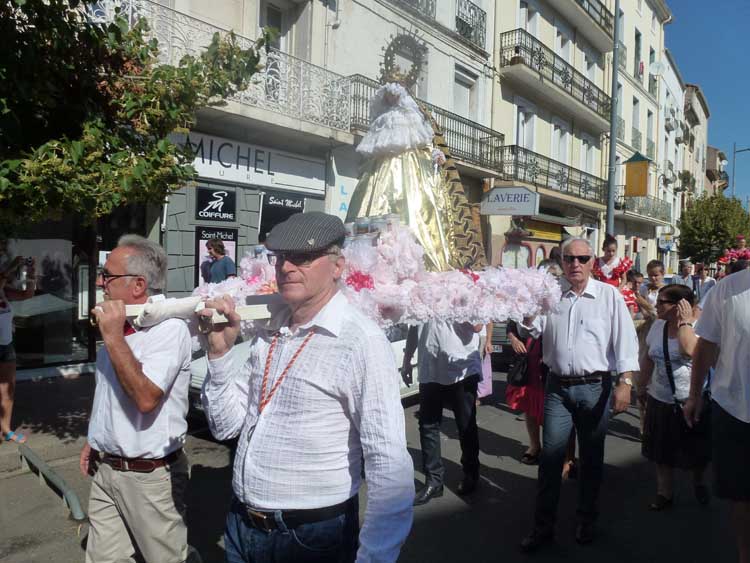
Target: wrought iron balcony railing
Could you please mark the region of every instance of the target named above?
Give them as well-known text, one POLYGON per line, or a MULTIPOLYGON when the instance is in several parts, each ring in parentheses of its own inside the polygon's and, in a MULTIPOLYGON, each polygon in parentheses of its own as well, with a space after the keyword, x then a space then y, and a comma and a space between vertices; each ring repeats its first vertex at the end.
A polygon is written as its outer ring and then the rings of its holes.
POLYGON ((646 148, 646 156, 652 160, 656 159, 655 158, 655 144, 654 140, 647 138, 646 148))
MULTIPOLYGON (((424 107, 430 111, 437 122, 443 130, 445 139, 455 159, 497 171, 501 169, 502 161, 501 149, 504 143, 504 135, 480 124, 426 102, 419 101, 424 107)), ((361 75, 350 76, 352 96, 352 128, 362 131, 366 131, 370 125, 369 106, 369 100, 379 86, 378 82, 361 75)))
POLYGON ((595 176, 517 145, 507 145, 502 148, 502 174, 504 180, 516 180, 558 191, 589 201, 605 204, 606 181, 595 176))
POLYGON ((390 0, 394 3, 405 7, 431 20, 436 20, 436 6, 437 0, 390 0))
POLYGON ((589 15, 608 35, 613 36, 614 34, 614 17, 613 15, 600 0, 575 0, 589 15))
POLYGON ((625 124, 624 119, 620 116, 616 116, 616 135, 618 140, 624 142, 625 136, 625 124))
POLYGON ((522 28, 507 32, 500 35, 500 66, 505 67, 517 64, 523 64, 535 71, 565 91, 575 99, 589 107, 602 118, 609 119, 610 97, 571 65, 558 56, 550 49, 522 28))
MULTIPOLYGON (((349 131, 351 120, 349 99, 351 87, 347 78, 272 48, 263 53, 263 69, 252 77, 250 87, 230 98, 240 103, 269 110, 305 121, 339 130, 349 131)), ((115 7, 119 6, 132 24, 143 16, 148 22, 150 30, 149 35, 158 40, 160 61, 176 65, 184 55, 197 55, 209 45, 215 33, 227 33, 227 30, 148 0, 106 0, 93 5, 93 18, 101 20, 113 20, 115 7)), ((246 47, 253 43, 250 39, 238 36, 239 44, 246 47)))
POLYGON ((671 222, 671 206, 669 202, 650 196, 624 196, 620 195, 616 201, 616 208, 620 210, 636 214, 641 216, 655 219, 665 222, 671 222))
POLYGON ((625 44, 621 41, 618 42, 619 52, 618 61, 618 65, 621 70, 626 70, 627 66, 627 48, 625 44))
POLYGON ((486 23, 486 12, 469 0, 457 0, 456 5, 456 31, 467 40, 482 49, 485 49, 486 23))
POLYGON ((642 147, 642 136, 641 131, 634 127, 633 126, 631 133, 631 146, 635 148, 636 150, 641 151, 642 147))

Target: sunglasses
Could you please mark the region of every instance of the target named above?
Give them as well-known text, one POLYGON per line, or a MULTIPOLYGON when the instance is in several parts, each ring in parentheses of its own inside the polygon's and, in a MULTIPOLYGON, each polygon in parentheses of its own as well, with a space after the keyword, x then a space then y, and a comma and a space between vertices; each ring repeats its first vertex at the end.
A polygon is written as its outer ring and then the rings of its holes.
POLYGON ((331 255, 338 255, 338 253, 336 252, 323 251, 325 252, 307 253, 296 253, 274 252, 270 252, 266 254, 268 260, 271 265, 281 267, 286 261, 296 266, 309 266, 311 263, 324 256, 331 255))
POLYGON ((676 304, 676 302, 671 300, 661 299, 657 299, 656 303, 658 304, 665 305, 672 305, 676 304))
POLYGON ((587 255, 563 255, 563 260, 567 263, 572 265, 576 259, 581 264, 587 264, 592 257, 593 256, 587 255))

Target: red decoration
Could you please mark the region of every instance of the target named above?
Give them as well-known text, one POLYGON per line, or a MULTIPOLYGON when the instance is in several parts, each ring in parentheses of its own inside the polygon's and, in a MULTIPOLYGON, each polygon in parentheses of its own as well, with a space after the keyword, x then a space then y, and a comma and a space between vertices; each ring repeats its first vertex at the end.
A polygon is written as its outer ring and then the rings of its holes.
POLYGON ((346 284, 354 288, 358 292, 364 289, 374 289, 374 284, 372 276, 363 273, 358 271, 354 271, 346 279, 346 284))
POLYGON ((630 258, 624 257, 620 259, 619 265, 614 268, 609 276, 606 276, 601 269, 601 265, 602 259, 598 258, 595 260, 593 268, 593 276, 599 281, 618 287, 620 286, 623 276, 631 269, 633 262, 630 258))
POLYGON ((460 271, 471 278, 474 283, 475 283, 479 280, 479 276, 471 270, 464 268, 465 269, 460 269, 460 271))
POLYGON ((724 254, 725 255, 718 259, 719 264, 726 264, 738 261, 739 260, 750 260, 750 248, 745 248, 743 249, 736 249, 726 250, 724 254))

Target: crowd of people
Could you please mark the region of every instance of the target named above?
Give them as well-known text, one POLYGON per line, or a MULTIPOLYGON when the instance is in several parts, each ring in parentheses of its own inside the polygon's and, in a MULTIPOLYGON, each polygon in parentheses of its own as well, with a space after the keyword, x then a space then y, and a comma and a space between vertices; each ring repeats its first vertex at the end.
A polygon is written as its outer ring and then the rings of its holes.
MULTIPOLYGON (((232 481, 232 500, 223 541, 228 562, 395 561, 410 531, 415 508, 444 494, 440 428, 444 405, 453 410, 462 454, 463 477, 455 492, 469 496, 481 483, 477 405, 488 380, 481 356, 490 352, 492 327, 435 321, 409 331, 403 364, 399 369, 385 332, 348 303, 336 288, 345 263, 340 249, 346 232, 340 219, 314 212, 293 215, 270 232, 264 246, 275 262, 277 284, 285 306, 256 326, 247 362, 239 364, 232 351, 240 333, 240 319, 230 297, 210 299, 200 317, 209 364, 202 399, 211 432, 218 440, 237 438, 232 481), (415 492, 399 390, 399 373, 408 380, 417 349, 420 392, 419 427, 424 485, 415 492), (367 505, 360 525, 359 495, 365 480, 367 505), (217 311, 230 322, 212 325, 208 320, 217 311)), ((506 403, 524 413, 530 442, 519 461, 539 466, 533 523, 519 547, 529 553, 553 542, 562 480, 575 477, 578 482, 575 540, 581 544, 595 542, 609 418, 629 408, 634 391, 641 413, 642 455, 655 466, 655 495, 648 509, 661 512, 674 506, 673 477, 675 468, 692 472, 696 502, 705 506, 713 495, 731 501, 741 563, 750 563, 750 483, 744 474, 750 460, 750 382, 746 374, 750 311, 750 271, 738 269, 718 284, 701 264, 683 264, 681 275, 664 284, 665 265, 655 259, 646 265, 647 282, 627 258, 617 257, 617 240, 608 236, 599 258, 587 239, 570 237, 540 266, 559 279, 563 298, 555 311, 509 324, 509 339, 518 357, 525 357, 523 384, 506 386, 506 403), (705 477, 709 462, 716 482, 710 488, 705 477)), ((185 497, 190 467, 185 452, 192 338, 184 321, 173 319, 136 331, 127 320, 124 307, 165 298, 167 256, 160 245, 135 235, 125 235, 110 254, 96 281, 107 298, 92 311, 104 341, 96 362, 96 388, 86 444, 80 455, 80 471, 92 477, 86 562, 105 563, 135 557, 162 562, 200 561, 200 555, 188 547, 185 497)), ((3 433, 12 432, 3 419, 3 433)))

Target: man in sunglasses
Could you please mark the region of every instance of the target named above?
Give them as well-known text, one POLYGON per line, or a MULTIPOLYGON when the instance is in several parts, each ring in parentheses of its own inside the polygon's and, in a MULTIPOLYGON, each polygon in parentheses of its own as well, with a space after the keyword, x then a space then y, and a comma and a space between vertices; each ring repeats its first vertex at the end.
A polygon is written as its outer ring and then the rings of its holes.
POLYGON ((105 299, 93 311, 104 345, 96 357, 96 386, 87 442, 80 455, 80 470, 85 475, 93 475, 89 504, 90 526, 86 551, 86 563, 97 563, 129 560, 139 554, 145 561, 184 562, 188 557, 185 494, 188 482, 188 462, 182 450, 186 438, 191 352, 191 339, 186 323, 179 319, 169 319, 151 327, 136 330, 126 321, 125 306, 160 300, 166 284, 167 257, 163 247, 138 235, 124 235, 97 276, 97 286, 104 291, 105 299))
POLYGON ((404 414, 400 401, 398 371, 392 349, 382 330, 348 303, 337 287, 345 262, 340 250, 346 231, 339 218, 316 212, 296 214, 273 228, 266 240, 284 307, 265 324, 257 324, 248 361, 243 365, 234 365, 231 349, 239 333, 239 318, 229 297, 206 302, 206 307, 226 315, 231 323, 215 326, 208 335, 209 371, 202 396, 213 435, 222 440, 239 436, 233 476, 233 502, 226 521, 225 544, 227 562, 277 561, 299 563, 325 561, 396 561, 411 526, 414 491, 412 462, 406 447, 404 414), (361 532, 358 520, 358 496, 363 468, 367 481, 367 508, 361 532))
POLYGON ((633 323, 622 296, 616 287, 594 280, 591 275, 595 253, 587 239, 571 238, 562 243, 562 253, 564 277, 562 299, 557 311, 535 319, 526 319, 521 328, 536 338, 542 335, 544 364, 549 368, 544 407, 543 447, 540 459, 534 529, 521 543, 521 549, 529 553, 552 541, 561 485, 561 475, 569 436, 574 425, 578 436, 581 460, 577 514, 576 541, 583 545, 594 540, 594 523, 598 515, 597 502, 603 474, 604 443, 613 395, 615 413, 623 412, 630 404, 632 380, 631 372, 638 370, 638 343, 633 323), (612 372, 620 374, 619 383, 613 393, 612 372))

